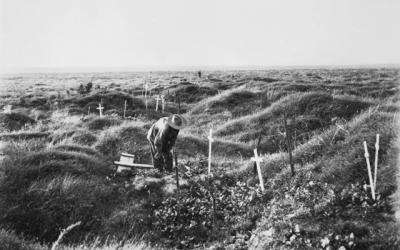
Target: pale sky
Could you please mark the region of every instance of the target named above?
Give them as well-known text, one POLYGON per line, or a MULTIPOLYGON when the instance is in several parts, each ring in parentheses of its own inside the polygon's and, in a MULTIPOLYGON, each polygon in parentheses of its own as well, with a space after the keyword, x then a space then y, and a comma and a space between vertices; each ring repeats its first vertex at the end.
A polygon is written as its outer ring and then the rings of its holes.
POLYGON ((86 67, 143 67, 204 66, 269 66, 396 64, 400 63, 400 0, 259 0, 145 0, 141 1, 129 0, 0 0, 1 29, 0 34, 1 57, 0 62, 4 71, 34 67, 69 67, 73 68, 86 67))

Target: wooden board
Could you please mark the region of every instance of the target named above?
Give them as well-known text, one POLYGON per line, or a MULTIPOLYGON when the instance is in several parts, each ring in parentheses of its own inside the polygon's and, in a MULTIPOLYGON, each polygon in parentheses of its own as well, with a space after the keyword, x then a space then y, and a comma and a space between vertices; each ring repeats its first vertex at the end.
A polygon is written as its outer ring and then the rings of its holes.
POLYGON ((149 169, 154 168, 153 165, 147 164, 141 164, 137 163, 129 164, 121 162, 119 162, 115 161, 114 164, 121 166, 129 167, 134 168, 145 168, 149 169))

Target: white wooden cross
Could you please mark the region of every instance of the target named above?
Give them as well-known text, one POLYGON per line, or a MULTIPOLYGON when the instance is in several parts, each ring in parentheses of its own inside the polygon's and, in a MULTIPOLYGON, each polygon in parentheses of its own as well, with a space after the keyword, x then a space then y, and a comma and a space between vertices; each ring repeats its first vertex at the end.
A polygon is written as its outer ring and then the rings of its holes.
POLYGON ((163 114, 165 110, 165 96, 163 95, 161 95, 162 110, 163 114))
POLYGON ((4 113, 9 114, 10 114, 12 109, 12 105, 7 105, 3 107, 4 113))
POLYGON ((100 110, 99 111, 99 114, 101 118, 103 114, 102 112, 104 108, 101 104, 100 102, 99 105, 96 109, 100 110))
POLYGON ((214 140, 214 138, 212 138, 212 128, 210 128, 210 131, 208 139, 209 141, 209 150, 208 165, 208 175, 212 174, 211 173, 211 166, 212 150, 212 143, 214 140))
POLYGON ((251 158, 252 161, 256 162, 257 169, 260 185, 262 193, 263 192, 265 191, 263 178, 262 176, 260 164, 263 160, 262 158, 258 156, 257 150, 255 147, 254 152, 254 157, 251 158))
POLYGON ((160 95, 157 95, 156 100, 156 104, 155 111, 158 111, 159 101, 161 100, 160 95))
POLYGON ((364 155, 366 159, 368 174, 370 186, 371 191, 372 199, 375 200, 375 190, 374 181, 372 176, 370 163, 369 158, 369 154, 366 141, 363 142, 364 146, 365 153, 364 155))

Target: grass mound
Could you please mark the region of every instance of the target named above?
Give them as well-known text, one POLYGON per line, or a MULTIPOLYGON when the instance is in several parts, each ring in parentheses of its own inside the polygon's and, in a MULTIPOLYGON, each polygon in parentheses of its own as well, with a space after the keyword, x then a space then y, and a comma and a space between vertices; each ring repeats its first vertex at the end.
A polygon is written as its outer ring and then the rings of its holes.
POLYGON ((28 125, 36 123, 35 120, 24 114, 18 113, 1 113, 0 116, 0 132, 7 132, 12 131, 19 130, 25 126, 26 125, 28 125))
POLYGON ((64 144, 62 145, 58 145, 54 147, 54 150, 61 151, 74 152, 86 154, 91 156, 95 156, 100 158, 100 156, 97 151, 89 147, 85 146, 70 144, 64 144))
POLYGON ((228 111, 235 115, 245 114, 249 112, 249 110, 254 110, 254 105, 250 105, 258 102, 257 94, 247 90, 241 89, 236 89, 232 90, 226 91, 220 94, 207 99, 201 102, 192 108, 191 111, 192 114, 206 113, 211 114, 219 113, 224 111, 228 111))
POLYGON ((123 122, 122 121, 116 118, 112 117, 95 117, 95 118, 87 122, 87 127, 91 130, 102 130, 109 127, 119 125, 123 122))
POLYGON ((260 133, 264 133, 264 141, 275 142, 270 146, 278 145, 272 148, 266 147, 262 149, 272 152, 276 151, 283 142, 283 117, 285 113, 290 118, 295 118, 290 125, 294 130, 292 135, 296 135, 296 140, 301 142, 309 138, 310 134, 318 129, 325 128, 332 124, 338 119, 349 119, 354 115, 368 107, 373 103, 347 96, 334 96, 319 92, 311 92, 309 93, 298 93, 287 96, 274 103, 269 107, 258 113, 251 115, 242 117, 228 122, 217 129, 215 133, 219 136, 225 136, 229 138, 243 142, 254 142, 258 137, 260 133))
POLYGON ((89 146, 93 145, 97 140, 97 136, 92 133, 88 131, 84 130, 80 130, 80 131, 75 132, 71 139, 72 139, 73 142, 79 144, 89 146))
POLYGON ((204 86, 199 86, 195 84, 189 83, 187 84, 181 85, 177 85, 177 86, 169 89, 169 95, 167 95, 167 98, 171 100, 175 98, 176 94, 180 97, 180 101, 183 102, 190 103, 197 102, 203 99, 216 94, 218 93, 218 90, 204 86))
POLYGON ((118 159, 121 152, 124 152, 136 155, 136 161, 141 162, 150 160, 150 150, 147 141, 146 136, 147 132, 142 126, 144 125, 132 122, 132 123, 122 124, 122 125, 108 129, 101 134, 96 144, 95 145, 95 149, 110 160, 114 160, 118 159))
MULTIPOLYGON (((295 164, 295 168, 302 168, 307 166, 312 169, 315 178, 328 183, 343 184, 358 182, 367 182, 367 176, 363 146, 363 140, 367 141, 370 155, 375 155, 374 145, 376 133, 380 133, 380 144, 379 167, 378 183, 380 183, 378 190, 383 193, 392 192, 395 187, 394 163, 391 159, 392 147, 395 131, 393 125, 393 114, 382 112, 376 112, 371 114, 367 111, 354 118, 344 126, 345 131, 341 130, 334 126, 320 134, 315 136, 307 142, 295 148, 293 152, 293 160, 295 164)), ((287 154, 282 152, 268 155, 264 160, 262 169, 265 177, 271 179, 275 173, 288 168, 289 159, 287 154)), ((250 166, 248 171, 253 171, 250 166)))
MULTIPOLYGON (((71 233, 68 237, 71 241, 80 240, 85 236, 81 233, 97 230, 110 211, 110 205, 116 200, 113 189, 107 182, 105 177, 112 173, 111 168, 98 158, 82 153, 52 150, 26 152, 15 155, 8 155, 0 164, 0 168, 2 173, 0 197, 1 202, 0 211, 4 216, 0 220, 0 225, 14 230, 18 233, 22 233, 30 237, 37 237, 46 242, 51 242, 56 239, 61 229, 81 220, 83 224, 78 230, 71 233)), ((75 150, 78 148, 69 146, 69 150, 75 150)))

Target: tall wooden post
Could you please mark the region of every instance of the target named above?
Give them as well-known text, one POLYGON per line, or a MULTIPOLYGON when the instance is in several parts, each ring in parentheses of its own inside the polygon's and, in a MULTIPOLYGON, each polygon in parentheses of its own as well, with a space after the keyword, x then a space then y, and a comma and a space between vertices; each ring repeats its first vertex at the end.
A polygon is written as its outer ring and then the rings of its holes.
POLYGON ((374 171, 374 187, 376 193, 376 189, 377 173, 378 160, 379 148, 379 136, 381 135, 377 134, 376 137, 375 150, 375 154, 374 171))
POLYGON ((125 119, 126 115, 127 103, 127 100, 125 100, 124 105, 123 116, 125 119))
POLYGON ((289 156, 289 162, 291 171, 291 175, 293 176, 295 175, 295 171, 293 162, 292 151, 292 140, 291 129, 288 125, 287 122, 287 117, 285 112, 284 117, 284 124, 286 139, 286 143, 289 156))
POLYGON ((211 173, 211 165, 212 149, 212 143, 214 140, 212 137, 212 128, 210 128, 210 131, 208 139, 209 141, 209 150, 208 165, 208 175, 212 174, 211 173))
POLYGON ((174 164, 175 171, 175 175, 177 190, 179 191, 180 186, 179 185, 179 180, 178 167, 178 163, 177 154, 175 150, 173 150, 174 164))

